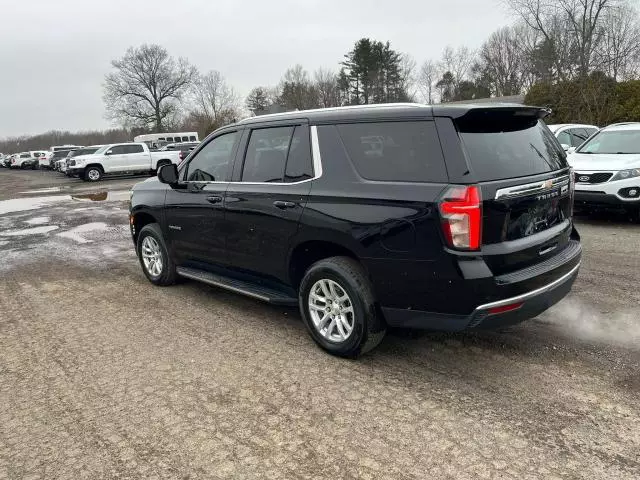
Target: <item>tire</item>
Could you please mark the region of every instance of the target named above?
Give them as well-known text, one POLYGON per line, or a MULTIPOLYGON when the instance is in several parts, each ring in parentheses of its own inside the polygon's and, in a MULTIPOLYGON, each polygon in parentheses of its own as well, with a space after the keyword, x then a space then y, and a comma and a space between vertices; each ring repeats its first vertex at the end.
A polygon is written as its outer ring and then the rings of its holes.
POLYGON ((314 341, 328 353, 341 357, 354 358, 375 348, 382 340, 386 332, 386 325, 376 304, 372 286, 362 266, 356 261, 348 257, 332 257, 313 264, 306 272, 299 288, 299 306, 302 317, 314 341), (335 319, 320 318, 326 311, 310 307, 310 300, 316 305, 328 305, 313 299, 310 293, 322 292, 323 282, 328 282, 329 293, 336 297, 346 298, 346 302, 340 302, 343 308, 337 307, 335 302, 331 305, 335 309, 328 314, 336 314, 335 319), (340 321, 338 317, 346 318, 346 324, 338 325, 340 321), (324 327, 319 329, 315 323, 319 320, 324 327), (344 306, 350 304, 351 312, 344 306), (313 311, 316 311, 318 316, 314 316, 313 311), (351 324, 351 331, 347 330, 351 324), (335 337, 342 336, 341 340, 335 337), (345 337, 344 332, 349 333, 345 337))
POLYGON ((83 177, 82 175, 83 180, 91 182, 96 182, 102 179, 103 174, 102 169, 96 166, 90 166, 85 169, 83 177))
POLYGON ((150 282, 158 286, 167 286, 176 283, 176 266, 169 253, 162 235, 161 229, 157 223, 147 224, 139 233, 136 246, 136 250, 143 272, 150 282), (161 261, 161 267, 159 272, 153 272, 148 261, 145 260, 145 253, 142 249, 150 246, 154 250, 154 246, 158 247, 157 253, 158 257, 161 261))

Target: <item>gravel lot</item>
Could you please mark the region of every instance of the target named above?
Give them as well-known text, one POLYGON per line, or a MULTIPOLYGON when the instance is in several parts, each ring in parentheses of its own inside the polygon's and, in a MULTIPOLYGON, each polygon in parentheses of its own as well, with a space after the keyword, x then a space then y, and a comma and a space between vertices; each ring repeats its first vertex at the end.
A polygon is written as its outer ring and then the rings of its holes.
POLYGON ((331 357, 314 346, 295 310, 276 308, 190 281, 171 288, 153 288, 140 271, 127 230, 126 190, 141 178, 108 180, 93 186, 49 172, 0 170, 0 478, 283 478, 361 478, 640 479, 640 226, 611 215, 579 219, 586 257, 572 296, 540 318, 500 332, 449 334, 398 331, 390 333, 378 349, 354 362, 331 357))

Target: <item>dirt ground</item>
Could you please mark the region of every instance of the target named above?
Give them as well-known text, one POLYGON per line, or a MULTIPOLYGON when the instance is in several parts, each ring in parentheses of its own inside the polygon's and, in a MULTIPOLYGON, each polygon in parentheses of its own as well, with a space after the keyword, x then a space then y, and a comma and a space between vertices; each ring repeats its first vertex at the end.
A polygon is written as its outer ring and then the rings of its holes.
POLYGON ((391 331, 378 349, 354 362, 335 358, 319 350, 308 336, 296 310, 277 308, 191 281, 169 288, 152 287, 140 270, 127 229, 126 191, 141 178, 108 180, 93 186, 49 172, 0 170, 0 479, 84 478, 447 479, 639 479, 640 470, 640 226, 612 214, 578 219, 585 252, 581 272, 570 297, 539 318, 503 331, 455 334, 391 331))

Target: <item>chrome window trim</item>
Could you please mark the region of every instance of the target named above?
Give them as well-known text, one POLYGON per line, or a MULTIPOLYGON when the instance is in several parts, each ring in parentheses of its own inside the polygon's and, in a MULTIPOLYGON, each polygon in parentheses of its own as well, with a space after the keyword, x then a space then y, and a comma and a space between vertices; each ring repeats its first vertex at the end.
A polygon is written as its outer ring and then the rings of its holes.
POLYGON ((295 182, 259 182, 225 181, 186 181, 183 183, 188 184, 192 183, 201 185, 204 184, 219 184, 242 185, 296 185, 313 181, 318 179, 322 176, 323 172, 320 150, 316 126, 310 126, 311 136, 311 145, 312 163, 314 171, 314 176, 311 178, 295 182))
POLYGON ((539 193, 550 190, 554 188, 564 186, 570 184, 570 179, 569 174, 555 179, 536 182, 498 189, 494 198, 497 200, 505 198, 514 198, 539 193))

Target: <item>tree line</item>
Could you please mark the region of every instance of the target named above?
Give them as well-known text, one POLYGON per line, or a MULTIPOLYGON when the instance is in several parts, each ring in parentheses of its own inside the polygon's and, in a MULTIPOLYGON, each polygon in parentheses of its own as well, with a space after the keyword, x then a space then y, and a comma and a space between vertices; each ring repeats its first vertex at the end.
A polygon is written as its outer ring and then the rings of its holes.
POLYGON ((145 45, 130 48, 123 57, 112 62, 112 71, 105 76, 103 96, 107 117, 126 130, 147 131, 196 130, 203 136, 217 128, 250 114, 361 104, 414 101, 430 104, 527 94, 524 102, 552 108, 552 122, 581 122, 602 125, 615 121, 637 120, 640 112, 640 15, 633 0, 501 0, 514 16, 513 23, 495 30, 476 50, 464 45, 446 47, 439 58, 425 60, 419 67, 412 55, 392 49, 391 43, 365 38, 359 39, 334 68, 319 68, 311 73, 298 64, 285 71, 278 84, 255 86, 244 100, 219 71, 200 72, 184 58, 174 58, 160 45, 145 45))

